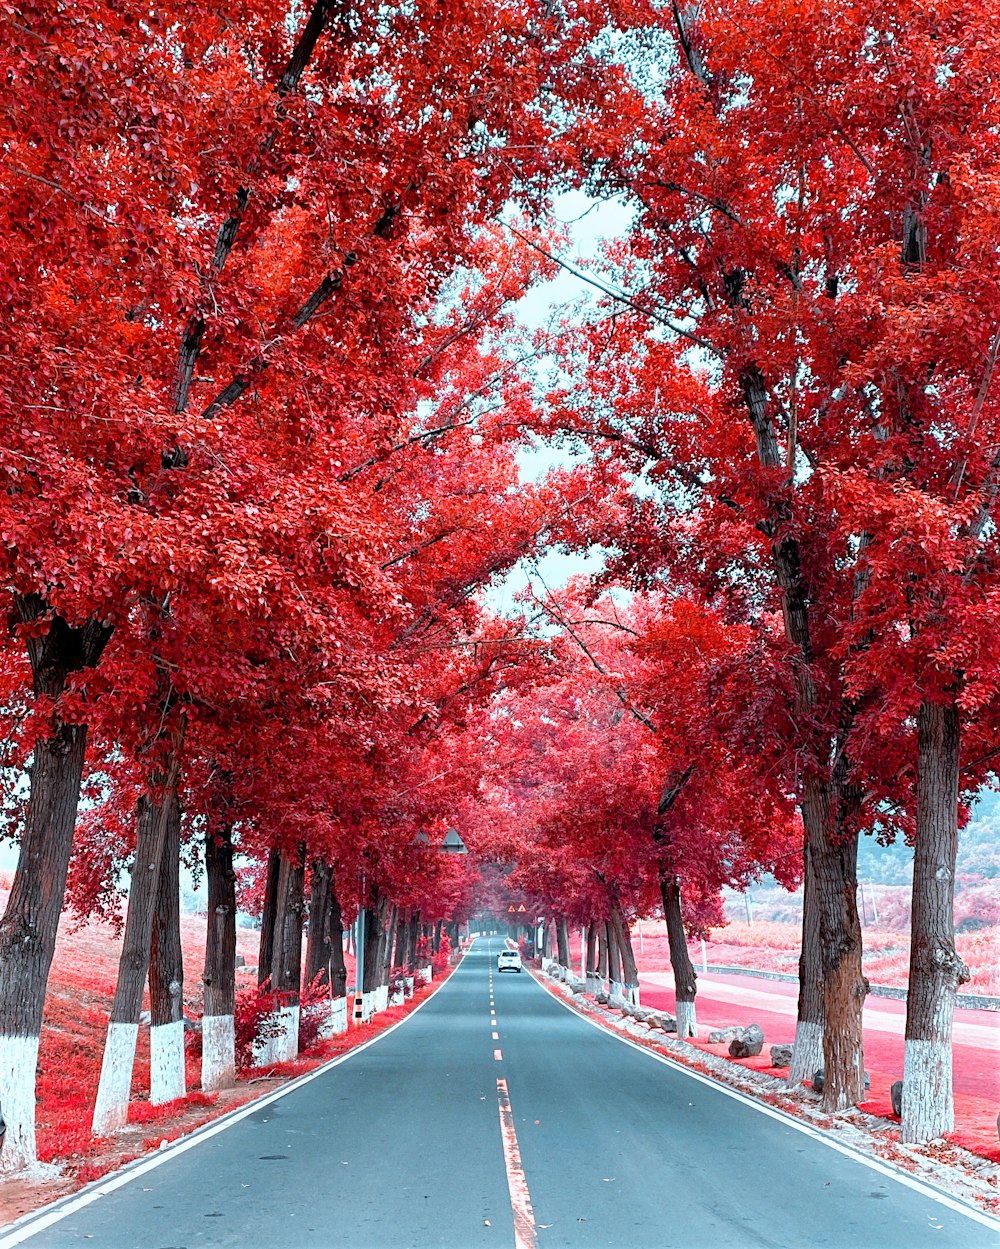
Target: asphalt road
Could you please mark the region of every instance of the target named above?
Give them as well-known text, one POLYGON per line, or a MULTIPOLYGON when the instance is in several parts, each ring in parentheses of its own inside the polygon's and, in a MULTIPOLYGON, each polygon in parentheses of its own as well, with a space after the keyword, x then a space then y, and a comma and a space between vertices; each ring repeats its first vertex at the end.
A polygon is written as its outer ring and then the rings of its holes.
POLYGON ((0 1235, 0 1249, 19 1243, 37 1249, 89 1245, 110 1249, 197 1249, 207 1245, 243 1249, 587 1249, 598 1246, 724 1249, 763 1246, 900 1249, 998 1249, 996 1229, 835 1149, 788 1124, 658 1061, 574 1015, 525 974, 495 974, 496 941, 480 940, 441 990, 401 1026, 339 1065, 180 1152, 167 1151, 160 1165, 138 1171, 115 1190, 83 1206, 71 1198, 13 1237, 0 1235))

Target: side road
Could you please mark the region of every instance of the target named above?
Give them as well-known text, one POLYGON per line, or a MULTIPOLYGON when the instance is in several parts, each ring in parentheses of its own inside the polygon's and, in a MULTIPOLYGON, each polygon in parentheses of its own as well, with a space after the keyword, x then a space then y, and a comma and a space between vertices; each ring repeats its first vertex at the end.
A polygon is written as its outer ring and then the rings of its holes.
MULTIPOLYGON (((797 1002, 797 983, 744 976, 698 973, 698 1023, 714 1028, 736 1023, 761 1022, 769 1043, 790 1043, 794 1037, 797 1002)), ((987 1098, 1000 1105, 1000 1015, 996 1011, 965 1009, 955 1011, 954 1038, 954 1083, 956 1092, 987 1098)), ((865 1004, 864 1021, 867 1063, 877 1069, 902 1075, 905 1002, 896 999, 868 997, 865 1004)), ((640 972, 640 1000, 654 1009, 674 1010, 674 980, 670 972, 640 972)))

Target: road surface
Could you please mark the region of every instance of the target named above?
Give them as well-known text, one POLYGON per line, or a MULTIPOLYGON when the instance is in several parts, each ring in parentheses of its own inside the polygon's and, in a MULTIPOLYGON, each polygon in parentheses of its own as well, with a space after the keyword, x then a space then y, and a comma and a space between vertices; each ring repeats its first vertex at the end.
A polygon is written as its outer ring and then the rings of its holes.
POLYGON ((204 1246, 270 1249, 585 1249, 598 1246, 681 1246, 685 1249, 743 1249, 748 1246, 904 1249, 997 1249, 997 1224, 832 1148, 821 1139, 650 1056, 573 1014, 525 974, 495 973, 498 940, 480 939, 447 983, 421 1009, 374 1043, 285 1094, 239 1112, 236 1121, 128 1172, 124 1183, 86 1205, 74 1197, 0 1239, 0 1249, 21 1243, 35 1249, 88 1245, 111 1249, 199 1249, 204 1246))

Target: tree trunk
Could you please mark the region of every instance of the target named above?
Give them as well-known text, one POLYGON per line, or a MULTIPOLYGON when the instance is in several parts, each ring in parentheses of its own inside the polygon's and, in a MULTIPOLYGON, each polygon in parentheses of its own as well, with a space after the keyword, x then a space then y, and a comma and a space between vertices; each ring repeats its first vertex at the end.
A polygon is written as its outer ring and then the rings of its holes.
POLYGON ((344 952, 342 908, 336 891, 335 879, 331 871, 330 884, 330 920, 331 960, 330 969, 333 997, 336 999, 346 997, 347 973, 344 952))
POLYGON ((298 1034, 302 965, 302 932, 304 913, 304 847, 299 847, 292 854, 281 854, 274 925, 274 945, 271 969, 271 989, 276 995, 276 1009, 281 1028, 271 1050, 270 1060, 280 1062, 293 1060, 298 1052, 298 1034))
MULTIPOLYGON (((7 1130, 0 1156, 0 1170, 7 1173, 30 1167, 37 1161, 35 1127, 35 1087, 38 1047, 47 984, 63 902, 82 779, 88 726, 66 724, 54 715, 48 736, 35 742, 28 770, 29 797, 17 868, 0 929, 0 1103, 7 1130)), ((98 664, 112 630, 92 621, 76 630, 56 615, 45 635, 26 639, 35 694, 57 702, 64 691, 69 674, 98 664)), ((48 610, 39 596, 15 597, 15 611, 21 622, 38 621, 48 610)))
POLYGON ((587 925, 585 945, 585 975, 586 991, 590 994, 594 994, 599 990, 598 973, 598 937, 597 926, 592 922, 587 925))
POLYGON ((824 998, 823 1075, 822 1109, 833 1112, 855 1106, 865 1097, 862 1015, 868 984, 862 972, 862 934, 856 901, 857 885, 856 873, 857 833, 844 835, 839 841, 832 827, 830 787, 821 781, 807 778, 803 816, 810 842, 809 851, 815 874, 816 898, 818 903, 824 998))
POLYGON ((952 1070, 952 1031, 956 992, 970 976, 955 947, 953 907, 960 769, 960 712, 953 692, 945 702, 923 701, 918 714, 917 824, 912 887, 911 941, 902 1102, 902 1141, 921 1142, 939 1137, 954 1129, 952 1070))
POLYGON ((799 965, 799 982, 797 1019, 794 1045, 786 1087, 793 1088, 813 1077, 815 1071, 823 1065, 823 1023, 824 1001, 819 907, 816 895, 816 882, 808 839, 804 837, 803 856, 804 862, 802 932, 799 965))
POLYGON ((333 937, 331 925, 332 900, 331 893, 332 874, 329 865, 320 857, 313 861, 310 872, 308 923, 305 968, 305 981, 306 985, 330 986, 330 968, 333 952, 333 937))
POLYGON ((186 1096, 183 993, 184 973, 180 931, 180 805, 175 791, 165 798, 165 831, 152 932, 149 978, 151 1024, 150 1033, 150 1103, 157 1106, 186 1096))
POLYGON ((622 966, 623 980, 626 1000, 635 1005, 639 1005, 639 984, 636 964, 632 947, 630 930, 620 903, 616 900, 611 904, 610 921, 615 933, 616 943, 622 966))
POLYGON ((599 979, 603 981, 608 979, 608 969, 609 965, 608 952, 607 928, 605 923, 597 923, 591 926, 597 930, 597 972, 599 979))
MULTIPOLYGON (((856 903, 856 832, 842 838, 841 788, 814 770, 805 771, 800 780, 802 814, 815 877, 824 995, 823 1022, 824 1110, 835 1111, 855 1105, 864 1097, 862 1013, 867 984, 861 972, 861 932, 856 903)), ((760 526, 771 541, 772 564, 780 591, 784 633, 794 650, 792 665, 795 685, 795 721, 802 725, 813 721, 818 727, 799 742, 800 749, 818 761, 829 757, 838 744, 837 731, 822 728, 824 713, 834 709, 840 721, 844 708, 823 706, 813 675, 814 651, 810 625, 810 600, 788 499, 778 492, 767 501, 768 520, 760 526)), ((755 362, 745 366, 741 379, 744 402, 755 434, 758 461, 768 471, 783 467, 767 384, 755 362)), ((842 770, 847 757, 842 749, 836 751, 842 770)))
POLYGON ((408 913, 406 908, 396 908, 394 930, 390 935, 389 946, 389 982, 394 986, 390 999, 390 1004, 399 1004, 407 995, 405 979, 406 949, 409 931, 408 913))
POLYGON ((434 927, 433 948, 435 954, 439 953, 444 924, 444 920, 438 920, 434 927))
POLYGON ((391 964, 393 945, 398 919, 398 908, 393 905, 388 908, 387 915, 383 923, 379 946, 379 987, 387 987, 391 974, 391 964))
POLYGON ((404 997, 411 996, 413 991, 413 983, 411 967, 412 961, 412 952, 411 943, 413 932, 412 912, 408 907, 400 910, 400 916, 397 929, 396 946, 394 960, 399 975, 403 980, 404 997))
POLYGON ((410 922, 410 932, 408 945, 409 961, 409 971, 411 975, 415 975, 416 965, 416 953, 420 930, 420 914, 419 910, 413 910, 410 922))
POLYGON ((329 996, 329 1023, 321 1029, 321 1035, 340 1034, 347 1030, 346 975, 343 946, 343 933, 340 906, 335 894, 332 869, 325 860, 318 858, 312 864, 310 876, 309 912, 305 983, 318 988, 325 987, 329 996))
POLYGON ((565 917, 559 916, 556 921, 557 953, 558 964, 569 972, 571 968, 568 926, 565 917))
POLYGON ((400 908, 397 921, 393 961, 393 966, 404 972, 408 964, 408 946, 411 927, 408 908, 400 908))
POLYGON ((281 867, 281 857, 278 851, 272 849, 269 853, 261 918, 261 927, 258 964, 258 984, 261 989, 268 985, 271 976, 274 953, 275 925, 278 903, 278 890, 281 867))
POLYGON ((236 875, 233 864, 232 827, 226 822, 216 832, 209 828, 206 834, 205 854, 208 900, 205 967, 203 975, 204 999, 202 1026, 202 1089, 207 1092, 235 1086, 235 1029, 236 875))
POLYGON ((669 874, 665 865, 660 863, 660 886, 663 911, 667 929, 669 953, 675 984, 677 1034, 680 1039, 697 1036, 696 1011, 697 976, 690 958, 683 919, 680 880, 676 875, 669 874))
POLYGON ((153 914, 156 901, 170 802, 175 796, 177 773, 177 754, 173 752, 165 792, 157 803, 148 792, 137 804, 137 839, 124 936, 115 995, 112 1005, 93 1119, 93 1134, 102 1137, 126 1124, 140 1013, 151 952, 153 914))
POLYGON ((620 997, 623 986, 623 982, 620 953, 615 928, 609 919, 605 925, 609 988, 609 995, 620 997))

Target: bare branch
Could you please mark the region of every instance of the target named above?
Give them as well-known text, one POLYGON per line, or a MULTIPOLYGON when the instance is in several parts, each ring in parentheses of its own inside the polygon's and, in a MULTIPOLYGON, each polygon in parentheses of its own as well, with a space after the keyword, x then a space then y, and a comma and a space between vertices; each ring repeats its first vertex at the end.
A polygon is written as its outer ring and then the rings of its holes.
POLYGON ((670 319, 652 309, 644 308, 629 296, 587 273, 582 269, 550 252, 507 223, 503 223, 507 229, 529 246, 561 268, 610 298, 628 307, 640 315, 665 326, 681 337, 697 345, 708 352, 721 357, 724 353, 713 344, 683 328, 670 319))

